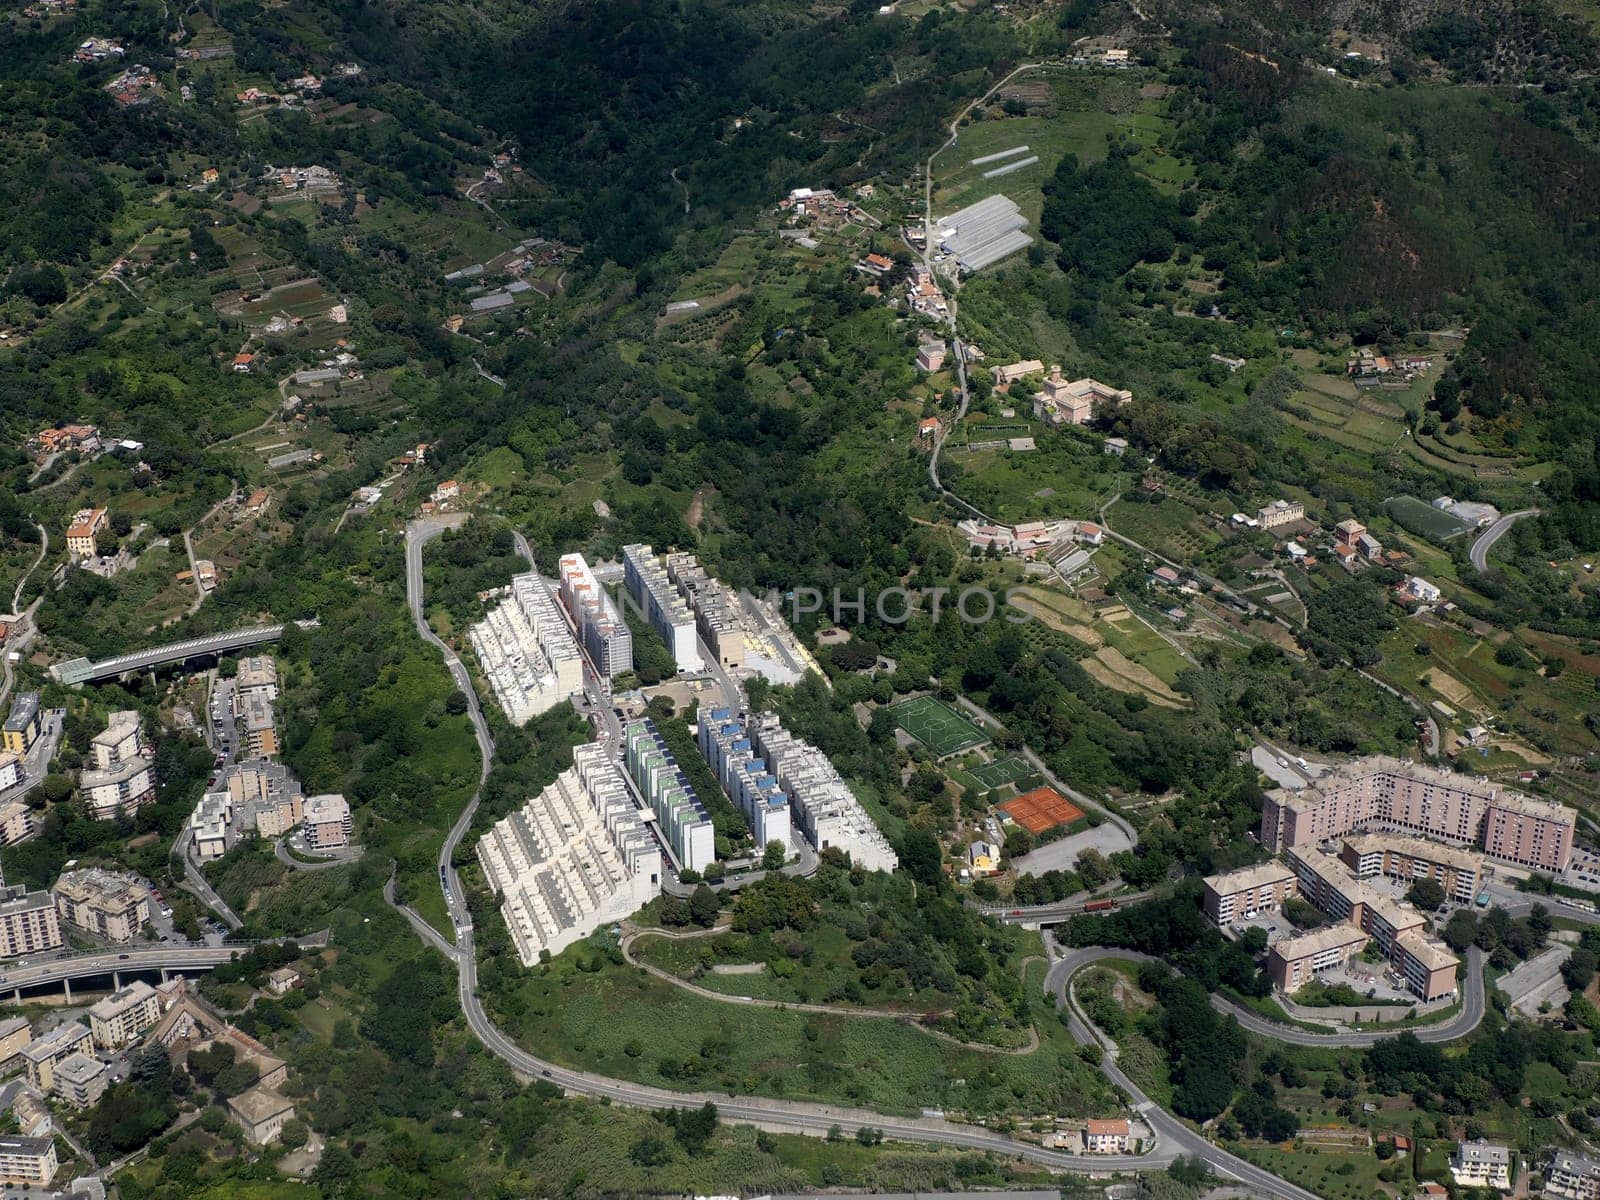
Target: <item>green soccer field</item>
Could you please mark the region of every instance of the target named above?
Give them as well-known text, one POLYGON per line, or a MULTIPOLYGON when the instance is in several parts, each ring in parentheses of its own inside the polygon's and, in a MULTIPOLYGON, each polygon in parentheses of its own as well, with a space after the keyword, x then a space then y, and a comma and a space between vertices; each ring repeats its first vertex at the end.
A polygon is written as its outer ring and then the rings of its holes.
POLYGON ((899 728, 929 747, 939 758, 984 744, 989 740, 978 727, 935 697, 922 695, 893 706, 889 710, 899 728))
POLYGON ((1010 755, 972 769, 968 773, 984 788, 994 789, 1016 781, 1028 775, 1032 769, 1023 759, 1014 755, 1010 755))

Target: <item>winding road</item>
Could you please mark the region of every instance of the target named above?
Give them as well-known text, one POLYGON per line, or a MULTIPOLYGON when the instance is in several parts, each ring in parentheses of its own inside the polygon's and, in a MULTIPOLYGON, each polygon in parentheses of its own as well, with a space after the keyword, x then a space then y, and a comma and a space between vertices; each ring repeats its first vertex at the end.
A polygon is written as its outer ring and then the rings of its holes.
MULTIPOLYGON (((1395 1023, 1386 1029, 1343 1032, 1314 1032, 1275 1021, 1218 993, 1210 994, 1211 1006, 1220 1013, 1234 1017, 1242 1027, 1260 1036, 1297 1046, 1331 1048, 1366 1048, 1405 1032, 1412 1032, 1421 1042, 1444 1043, 1466 1036, 1482 1022, 1486 1009, 1482 951, 1472 946, 1468 952, 1467 981, 1461 1012, 1448 1021, 1431 1024, 1395 1023)), ((1046 981, 1046 988, 1065 1004, 1067 982, 1081 969, 1097 962, 1114 959, 1143 963, 1165 961, 1136 951, 1105 947, 1091 947, 1069 950, 1056 959, 1046 981)))
MULTIPOLYGON (((1065 1172, 1097 1174, 1165 1168, 1184 1155, 1197 1155, 1223 1178, 1246 1184, 1262 1195, 1288 1200, 1318 1200, 1313 1193, 1278 1178, 1216 1146, 1149 1101, 1117 1067, 1113 1051, 1104 1055, 1102 1068, 1127 1094, 1158 1135, 1158 1148, 1145 1155, 1076 1156, 1011 1137, 1005 1133, 937 1118, 899 1118, 853 1108, 720 1093, 671 1091, 568 1068, 535 1056, 516 1044, 491 1021, 479 997, 473 930, 451 857, 470 825, 481 795, 481 784, 444 840, 438 865, 454 927, 454 946, 411 909, 394 901, 392 882, 385 887, 385 898, 405 915, 419 935, 457 965, 458 1001, 469 1029, 490 1052, 527 1077, 546 1079, 568 1093, 641 1108, 697 1106, 711 1100, 723 1119, 777 1129, 822 1135, 835 1126, 847 1135, 868 1127, 891 1139, 998 1153, 1065 1172)), ((468 709, 483 755, 479 780, 487 779, 495 748, 464 665, 427 625, 423 607, 422 549, 446 525, 420 521, 409 524, 406 534, 407 602, 420 636, 440 650, 452 675, 468 699, 468 709)), ((1100 1039, 1076 1013, 1070 1025, 1074 1038, 1082 1044, 1099 1044, 1100 1039)), ((1072 970, 1053 966, 1046 981, 1059 979, 1063 994, 1072 970)))
POLYGON ((1489 573, 1488 556, 1495 543, 1519 520, 1539 514, 1540 510, 1535 508, 1504 515, 1487 527, 1475 540, 1470 550, 1470 559, 1475 569, 1480 573, 1489 573))

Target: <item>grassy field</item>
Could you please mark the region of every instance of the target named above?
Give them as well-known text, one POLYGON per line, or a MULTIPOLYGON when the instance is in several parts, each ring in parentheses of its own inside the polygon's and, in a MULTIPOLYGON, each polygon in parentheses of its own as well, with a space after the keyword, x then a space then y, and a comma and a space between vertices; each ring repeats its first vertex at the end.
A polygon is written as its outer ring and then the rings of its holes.
MULTIPOLYGON (((822 925, 804 935, 806 953, 801 961, 791 958, 772 936, 755 936, 731 931, 708 937, 678 940, 645 936, 635 942, 631 951, 634 957, 707 989, 725 994, 804 1003, 851 1004, 839 990, 846 981, 859 979, 859 970, 851 959, 852 944, 843 930, 822 925), (714 965, 732 966, 761 965, 761 971, 718 973, 711 969, 714 965)), ((920 1013, 941 1012, 950 1007, 955 997, 932 989, 893 995, 878 989, 865 993, 865 1007, 920 1013)))
MULTIPOLYGON (((1049 99, 1035 115, 1007 116, 998 107, 960 130, 959 141, 938 159, 935 169, 934 211, 942 215, 1000 191, 1015 201, 1036 228, 1042 203, 1042 189, 1065 154, 1074 153, 1084 165, 1100 161, 1106 156, 1109 133, 1124 136, 1140 147, 1132 161, 1134 168, 1161 188, 1173 190, 1193 175, 1192 166, 1168 152, 1171 123, 1162 115, 1164 102, 1138 98, 1139 79, 1127 75, 1096 75, 1077 73, 1047 79, 1049 99), (998 177, 984 180, 984 173, 1035 156, 1040 161, 998 177), (971 160, 1025 145, 1028 152, 976 165, 971 160)), ((1037 82, 1047 78, 1037 74, 1023 79, 1037 82)))
POLYGON ((889 710, 899 728, 928 747, 939 758, 985 744, 989 738, 976 725, 934 696, 920 696, 896 704, 889 710))
POLYGON ((973 768, 967 773, 983 787, 990 789, 998 788, 1014 782, 1032 773, 1033 769, 1020 756, 1008 755, 995 761, 973 768))
POLYGON ((638 969, 615 965, 604 948, 581 943, 534 972, 485 963, 484 992, 497 1021, 522 1043, 559 1062, 657 1086, 686 1090, 716 1086, 736 1092, 851 1104, 890 1114, 914 1115, 925 1106, 970 1116, 989 1114, 1086 1114, 1116 1107, 1106 1082, 1077 1057, 1070 1037, 1042 995, 1042 961, 1029 964, 1026 991, 1042 1041, 1038 1050, 1023 1055, 973 1050, 891 1020, 808 1014, 786 1009, 752 1008, 696 996, 638 969))

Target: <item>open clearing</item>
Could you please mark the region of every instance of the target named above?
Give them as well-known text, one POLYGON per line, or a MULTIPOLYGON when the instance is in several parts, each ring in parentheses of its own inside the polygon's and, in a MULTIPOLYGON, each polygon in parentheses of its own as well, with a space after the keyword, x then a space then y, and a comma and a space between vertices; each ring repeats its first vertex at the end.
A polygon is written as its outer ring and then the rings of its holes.
POLYGON ((1184 707, 1186 701, 1150 670, 1130 660, 1119 650, 1114 647, 1105 646, 1097 650, 1095 654, 1082 660, 1081 664, 1088 673, 1104 685, 1118 691, 1144 694, 1153 702, 1167 707, 1178 708, 1184 707))

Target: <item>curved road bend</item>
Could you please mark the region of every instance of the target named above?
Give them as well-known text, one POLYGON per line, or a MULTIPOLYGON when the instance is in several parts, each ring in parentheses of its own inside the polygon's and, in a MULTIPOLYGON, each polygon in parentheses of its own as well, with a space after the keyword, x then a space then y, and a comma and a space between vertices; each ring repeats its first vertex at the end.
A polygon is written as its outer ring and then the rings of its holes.
MULTIPOLYGON (((1095 948, 1073 952, 1054 962, 1046 978, 1046 988, 1056 996, 1058 1006, 1067 1009, 1069 1033, 1081 1044, 1099 1046, 1102 1050, 1101 1067, 1105 1074, 1128 1095, 1131 1106, 1140 1114, 1158 1138, 1162 1151, 1174 1156, 1185 1155, 1201 1158, 1220 1177, 1242 1183, 1261 1194, 1304 1200, 1313 1200, 1316 1194, 1288 1182, 1214 1144, 1157 1105, 1119 1068, 1117 1046, 1097 1030, 1077 1005, 1069 985, 1075 971, 1098 958, 1139 957, 1115 950, 1095 948)), ((1053 938, 1046 941, 1047 951, 1054 948, 1053 938)))
POLYGON ((1469 553, 1472 564, 1479 573, 1489 573, 1488 556, 1494 544, 1519 520, 1539 514, 1540 509, 1534 508, 1504 515, 1494 522, 1477 537, 1472 546, 1469 553))
MULTIPOLYGON (((476 793, 447 837, 440 856, 441 875, 448 888, 448 906, 454 919, 456 942, 453 957, 458 969, 458 1000, 471 1032, 493 1053, 525 1076, 547 1079, 567 1092, 642 1108, 678 1107, 712 1101, 726 1119, 799 1132, 823 1133, 836 1125, 847 1134, 868 1126, 894 1139, 997 1152, 1063 1171, 1093 1173, 1166 1167, 1196 1142, 1208 1150, 1207 1159, 1217 1165, 1220 1154, 1228 1163, 1218 1169, 1235 1180, 1259 1173, 1256 1185, 1263 1193, 1286 1200, 1317 1200, 1313 1195, 1229 1156, 1190 1133, 1185 1142, 1169 1140, 1147 1156, 1072 1156, 993 1131, 943 1120, 895 1118, 861 1110, 764 1098, 670 1091, 558 1066, 526 1052, 493 1024, 477 995, 477 965, 470 924, 458 880, 448 861, 475 814, 479 797, 476 793)), ((406 534, 408 604, 421 637, 440 649, 452 674, 468 698, 470 714, 484 754, 480 778, 487 778, 494 749, 469 679, 458 658, 430 631, 422 611, 422 546, 444 527, 413 521, 406 534)), ((407 913, 415 929, 441 950, 443 938, 423 932, 421 918, 407 913)))
MULTIPOLYGON (((441 848, 441 875, 448 888, 448 904, 455 922, 459 1002, 471 1032, 495 1055, 529 1077, 544 1078, 568 1092, 637 1107, 654 1108, 715 1103, 725 1119, 818 1134, 836 1125, 846 1133, 869 1126, 894 1139, 997 1152, 1063 1171, 1093 1173, 1166 1167, 1183 1154, 1198 1154, 1224 1177, 1248 1183, 1264 1194, 1287 1200, 1316 1200, 1314 1194, 1281 1180, 1214 1146, 1153 1105, 1125 1078, 1107 1055, 1107 1074, 1135 1099, 1162 1139, 1157 1149, 1146 1156, 1075 1156, 1013 1139, 1001 1133, 939 1119, 892 1118, 861 1110, 754 1097, 737 1097, 719 1093, 684 1093, 645 1086, 559 1066, 528 1053, 492 1024, 477 994, 477 964, 472 939, 472 927, 449 859, 471 821, 479 799, 475 793, 441 848)), ((421 636, 441 650, 454 678, 464 691, 484 755, 480 776, 486 778, 494 749, 472 687, 458 658, 430 631, 422 612, 421 547, 440 528, 412 523, 406 537, 408 603, 421 636)), ((1094 1041, 1087 1027, 1078 1022, 1071 1032, 1079 1042, 1094 1041)))
MULTIPOLYGON (((1461 1012, 1447 1022, 1414 1026, 1402 1021, 1380 1030, 1339 1033, 1320 1033, 1296 1028, 1268 1018, 1219 994, 1211 994, 1211 1006, 1218 1012, 1236 1018, 1242 1027, 1263 1037, 1299 1046, 1333 1048, 1364 1048, 1409 1031, 1422 1042, 1439 1043, 1452 1041, 1468 1034, 1480 1024, 1485 1014, 1485 995, 1482 951, 1473 946, 1468 953, 1467 981, 1461 1012)), ((1118 959, 1136 962, 1164 961, 1135 951, 1104 947, 1090 947, 1066 951, 1053 965, 1046 979, 1046 989, 1055 995, 1060 1003, 1068 1003, 1068 982, 1077 971, 1099 960, 1118 959)))

